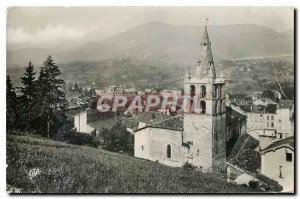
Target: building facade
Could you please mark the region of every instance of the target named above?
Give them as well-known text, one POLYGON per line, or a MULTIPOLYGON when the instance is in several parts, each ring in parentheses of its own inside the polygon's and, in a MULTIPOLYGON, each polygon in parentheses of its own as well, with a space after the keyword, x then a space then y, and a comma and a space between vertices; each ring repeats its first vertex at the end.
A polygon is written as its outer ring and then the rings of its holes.
POLYGON ((261 173, 278 182, 283 188, 283 192, 294 192, 294 163, 295 159, 294 154, 294 136, 279 140, 273 143, 261 151, 261 173))

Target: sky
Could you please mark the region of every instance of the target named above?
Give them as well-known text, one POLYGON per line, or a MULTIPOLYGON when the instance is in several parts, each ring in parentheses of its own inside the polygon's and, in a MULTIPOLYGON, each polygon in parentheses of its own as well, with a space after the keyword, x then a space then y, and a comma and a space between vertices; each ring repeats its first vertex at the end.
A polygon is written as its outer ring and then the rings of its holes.
POLYGON ((159 21, 175 25, 203 25, 206 18, 209 18, 209 25, 253 24, 269 27, 279 32, 283 32, 294 28, 294 11, 292 7, 13 7, 7 9, 7 45, 8 49, 13 49, 31 47, 56 46, 63 42, 76 45, 89 41, 105 39, 116 34, 141 24, 153 21, 159 21))

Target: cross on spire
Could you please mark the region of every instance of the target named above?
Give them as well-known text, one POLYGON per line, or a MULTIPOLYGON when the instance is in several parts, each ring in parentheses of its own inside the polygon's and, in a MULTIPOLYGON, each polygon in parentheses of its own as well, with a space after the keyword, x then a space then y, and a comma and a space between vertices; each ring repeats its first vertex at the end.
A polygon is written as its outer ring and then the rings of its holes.
POLYGON ((207 26, 207 25, 209 18, 206 18, 205 26, 207 26))

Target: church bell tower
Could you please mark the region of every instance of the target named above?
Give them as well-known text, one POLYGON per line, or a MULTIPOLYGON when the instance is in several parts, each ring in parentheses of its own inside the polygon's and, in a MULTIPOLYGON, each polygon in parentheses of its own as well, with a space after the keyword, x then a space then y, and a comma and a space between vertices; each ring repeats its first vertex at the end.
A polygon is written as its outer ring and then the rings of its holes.
POLYGON ((184 93, 187 100, 187 104, 184 108, 184 125, 183 142, 188 143, 190 147, 187 156, 188 161, 202 169, 203 172, 209 172, 217 170, 221 170, 225 168, 226 152, 226 125, 225 100, 222 89, 225 83, 223 78, 217 76, 215 69, 211 44, 206 23, 204 28, 204 32, 202 36, 202 40, 200 44, 200 53, 196 68, 195 76, 191 77, 189 69, 187 71, 184 78, 184 93))

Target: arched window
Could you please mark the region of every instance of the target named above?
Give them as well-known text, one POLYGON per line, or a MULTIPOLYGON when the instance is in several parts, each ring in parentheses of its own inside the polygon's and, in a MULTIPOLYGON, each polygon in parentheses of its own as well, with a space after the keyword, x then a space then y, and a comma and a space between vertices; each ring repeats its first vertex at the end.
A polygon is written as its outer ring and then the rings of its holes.
POLYGON ((192 85, 190 87, 190 96, 193 97, 195 96, 195 87, 196 86, 192 85))
POLYGON ((167 158, 171 158, 171 145, 167 145, 167 158))
POLYGON ((206 95, 206 88, 203 84, 201 87, 201 98, 204 98, 206 95))
POLYGON ((141 148, 142 152, 144 150, 144 146, 142 144, 141 148))
POLYGON ((205 114, 206 112, 206 102, 205 101, 201 101, 200 104, 201 109, 201 113, 205 114))

